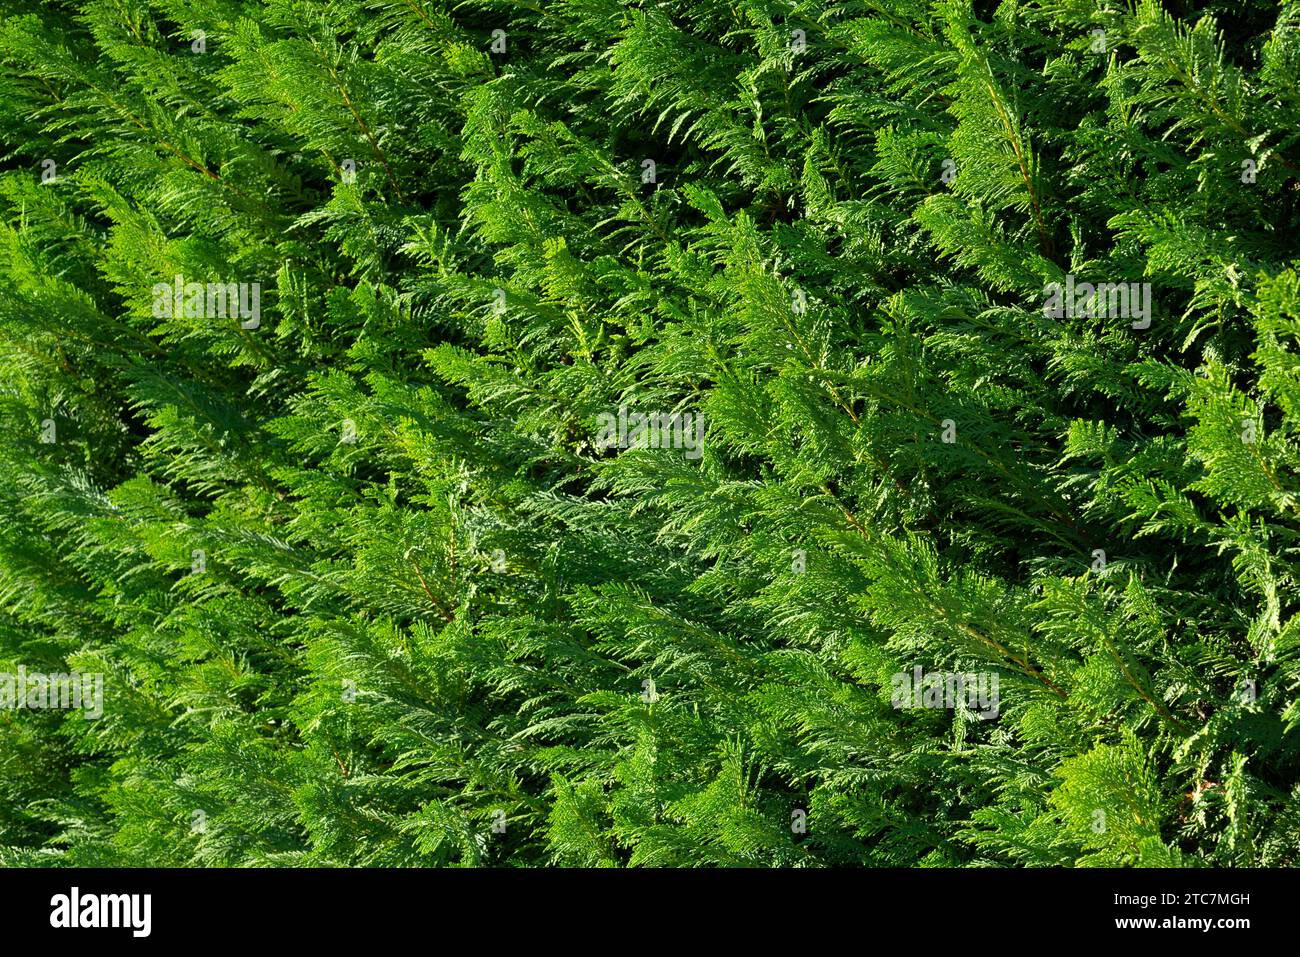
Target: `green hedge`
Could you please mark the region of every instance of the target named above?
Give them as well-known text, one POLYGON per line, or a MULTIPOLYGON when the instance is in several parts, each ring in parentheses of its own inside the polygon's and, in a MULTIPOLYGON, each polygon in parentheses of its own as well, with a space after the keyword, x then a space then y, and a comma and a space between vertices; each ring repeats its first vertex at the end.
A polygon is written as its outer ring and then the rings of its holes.
POLYGON ((0 0, 0 749, 0 864, 15 865, 1296 866, 1300 861, 1300 352, 1300 175, 1300 3, 1094 0, 641 1, 371 0, 0 0), (81 702, 47 701, 41 674, 77 676, 81 702))

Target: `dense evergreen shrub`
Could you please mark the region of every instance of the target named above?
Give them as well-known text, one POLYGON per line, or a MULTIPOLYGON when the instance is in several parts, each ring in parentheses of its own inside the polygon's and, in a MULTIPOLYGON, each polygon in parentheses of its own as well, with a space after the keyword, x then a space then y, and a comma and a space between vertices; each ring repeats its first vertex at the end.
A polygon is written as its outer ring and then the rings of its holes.
POLYGON ((0 420, 0 693, 0 862, 10 865, 1295 865, 1300 857, 1300 352, 1299 201, 1300 3, 1094 0, 666 1, 324 0, 0 0, 0 420), (20 674, 103 676, 102 710, 17 699, 20 674))

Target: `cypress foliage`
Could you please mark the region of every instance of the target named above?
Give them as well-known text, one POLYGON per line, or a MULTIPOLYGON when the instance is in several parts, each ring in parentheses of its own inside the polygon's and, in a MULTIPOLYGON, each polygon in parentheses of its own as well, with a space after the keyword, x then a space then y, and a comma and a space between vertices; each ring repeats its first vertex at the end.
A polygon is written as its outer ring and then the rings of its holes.
POLYGON ((90 707, 0 709, 0 862, 6 865, 1293 866, 1300 862, 1300 359, 1300 278, 1295 253, 1300 155, 1300 4, 1133 0, 848 0, 667 0, 327 0, 0 0, 0 420, 0 673, 103 675, 102 715, 90 707))

